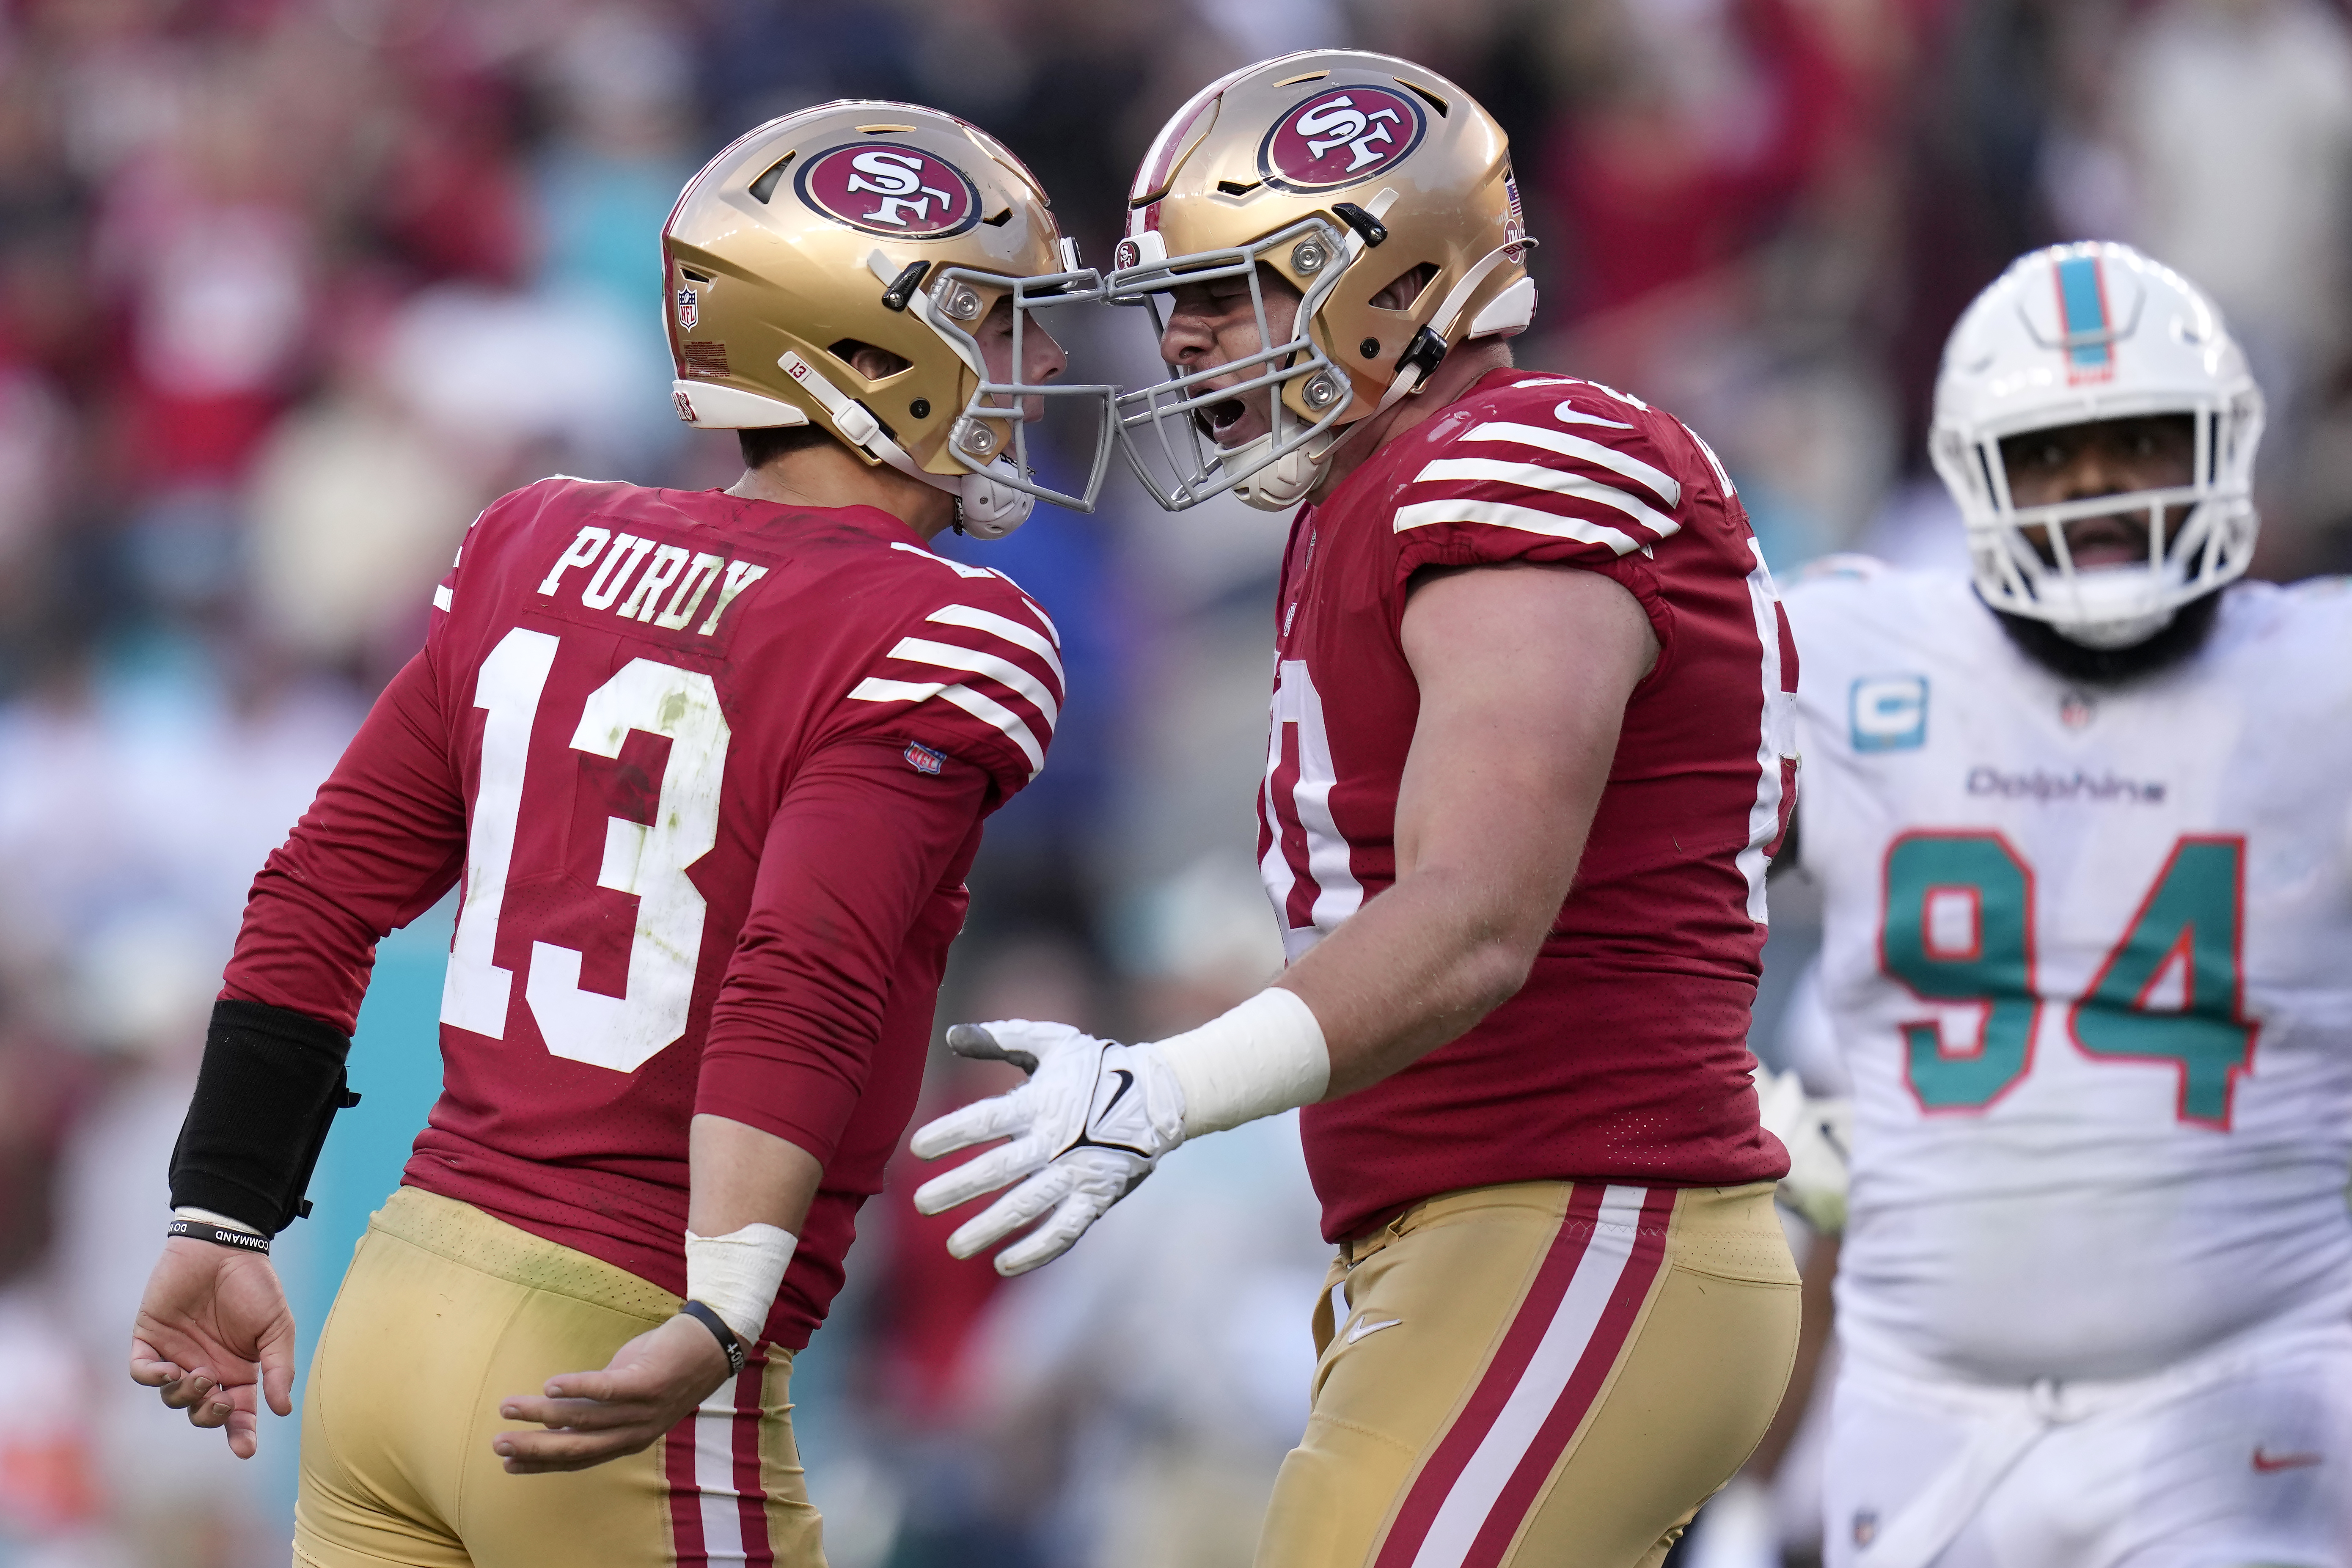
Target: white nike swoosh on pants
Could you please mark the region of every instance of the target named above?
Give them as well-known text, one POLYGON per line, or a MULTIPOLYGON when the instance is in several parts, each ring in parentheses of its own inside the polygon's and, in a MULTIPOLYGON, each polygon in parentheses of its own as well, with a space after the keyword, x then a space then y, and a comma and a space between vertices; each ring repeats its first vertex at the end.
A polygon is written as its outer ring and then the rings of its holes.
POLYGON ((1374 1322, 1361 1320, 1351 1327, 1346 1336, 1345 1343, 1351 1344, 1371 1333, 1400 1325, 1402 1320, 1391 1320, 1383 1321, 1374 1322))

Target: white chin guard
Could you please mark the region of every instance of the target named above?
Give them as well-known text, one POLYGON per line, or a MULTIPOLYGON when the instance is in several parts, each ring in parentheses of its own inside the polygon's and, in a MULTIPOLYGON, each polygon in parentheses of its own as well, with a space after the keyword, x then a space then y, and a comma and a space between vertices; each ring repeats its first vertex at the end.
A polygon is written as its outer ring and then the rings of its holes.
MULTIPOLYGON (((1015 531, 1030 517, 1036 500, 1033 495, 1003 483, 985 471, 966 474, 952 485, 961 505, 959 521, 964 532, 983 540, 1000 540, 1015 531)), ((1002 466, 1002 458, 991 468, 1002 466)))
POLYGON ((1339 432, 1333 432, 1330 438, 1308 442, 1267 463, 1262 456, 1275 446, 1275 436, 1269 431, 1237 447, 1219 450, 1220 464, 1244 471, 1245 476, 1233 485, 1234 493, 1246 504, 1258 510, 1277 512, 1292 508, 1306 497, 1320 478, 1339 432))
POLYGON ((2175 618, 2177 606, 2148 608, 2147 568, 2133 565, 2083 570, 2073 576, 2071 595, 2059 595, 2059 603, 2071 597, 2070 615, 2051 617, 2052 628, 2071 641, 2093 649, 2110 650, 2136 646, 2158 633, 2175 618))

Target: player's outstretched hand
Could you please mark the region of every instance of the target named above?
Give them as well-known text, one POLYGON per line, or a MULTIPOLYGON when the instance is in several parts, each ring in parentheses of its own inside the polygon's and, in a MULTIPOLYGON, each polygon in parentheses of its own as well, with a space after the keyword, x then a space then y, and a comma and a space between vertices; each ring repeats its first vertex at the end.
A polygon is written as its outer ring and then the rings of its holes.
POLYGON ((195 1427, 225 1429, 230 1450, 240 1458, 250 1458, 257 1449, 257 1393, 280 1417, 291 1414, 295 1326, 278 1278, 267 1257, 176 1236, 168 1239, 147 1284, 135 1321, 129 1368, 133 1382, 158 1389, 166 1406, 185 1410, 195 1427))
POLYGON ((491 1444, 509 1474, 532 1474, 579 1470, 643 1450, 691 1414, 730 1376, 727 1356, 708 1326, 683 1314, 623 1344, 603 1371, 561 1374, 546 1382, 543 1397, 518 1395, 502 1400, 499 1413, 505 1420, 536 1423, 546 1430, 504 1431, 491 1444))
POLYGON ((1011 1141, 925 1184, 914 1195, 918 1209, 937 1214, 1019 1180, 1019 1185, 951 1234, 947 1247, 957 1258, 968 1258, 1041 1216, 1044 1222, 995 1257, 995 1268, 1008 1278, 1038 1267, 1065 1252, 1090 1225, 1151 1173, 1160 1157, 1183 1141, 1183 1092, 1165 1058, 1153 1044, 1129 1046, 1098 1039, 1066 1025, 1012 1020, 950 1027, 947 1043, 959 1056, 1011 1061, 1031 1076, 1024 1085, 934 1120, 913 1134, 911 1151, 926 1160, 1002 1137, 1011 1141))

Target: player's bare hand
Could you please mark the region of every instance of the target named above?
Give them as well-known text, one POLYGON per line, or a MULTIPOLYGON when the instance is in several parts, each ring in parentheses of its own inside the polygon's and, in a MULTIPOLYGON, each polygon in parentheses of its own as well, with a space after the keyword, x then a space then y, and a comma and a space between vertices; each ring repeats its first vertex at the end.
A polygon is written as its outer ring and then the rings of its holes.
POLYGON ((505 1420, 533 1423, 546 1429, 501 1432, 491 1444, 510 1474, 531 1474, 578 1470, 643 1450, 691 1414, 730 1376, 727 1357, 710 1330, 691 1317, 678 1316, 624 1344, 603 1371, 562 1374, 547 1381, 543 1397, 518 1395, 502 1400, 499 1413, 505 1420))
POLYGON ((240 1459, 257 1451, 257 1407, 260 1397, 280 1416, 290 1415, 296 1328, 276 1273, 266 1257, 184 1237, 168 1238, 145 1289, 134 1325, 129 1368, 133 1382, 158 1389, 166 1406, 188 1411, 191 1424, 203 1428, 225 1428, 229 1447, 240 1459))

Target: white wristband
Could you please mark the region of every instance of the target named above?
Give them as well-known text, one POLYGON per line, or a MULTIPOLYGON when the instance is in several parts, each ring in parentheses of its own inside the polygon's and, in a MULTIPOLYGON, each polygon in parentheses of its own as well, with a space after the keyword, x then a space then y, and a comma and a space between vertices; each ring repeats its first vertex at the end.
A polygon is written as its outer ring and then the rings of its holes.
POLYGON ((173 1208, 173 1217, 198 1223, 213 1225, 248 1235, 258 1236, 262 1234, 259 1230, 247 1223, 215 1212, 193 1205, 183 1205, 173 1208))
POLYGON ((1329 1056, 1321 1026, 1305 1000, 1287 989, 1270 987, 1200 1027, 1156 1043, 1184 1092, 1184 1135, 1200 1136, 1320 1100, 1329 1086, 1329 1056))
POLYGON ((757 1345, 798 1239, 794 1235, 772 1225, 755 1223, 723 1236, 708 1237, 686 1231, 687 1297, 716 1310, 748 1350, 757 1345))

